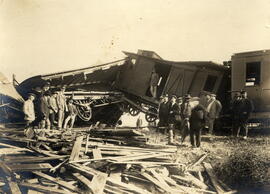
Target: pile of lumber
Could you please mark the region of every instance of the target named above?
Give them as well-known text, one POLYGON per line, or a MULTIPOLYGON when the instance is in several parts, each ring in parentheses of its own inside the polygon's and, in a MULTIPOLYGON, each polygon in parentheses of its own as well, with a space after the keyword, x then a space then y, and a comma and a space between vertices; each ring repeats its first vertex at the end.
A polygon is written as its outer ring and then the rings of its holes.
MULTIPOLYGON (((198 155, 195 159, 191 161, 181 160, 182 148, 178 148, 174 146, 159 145, 149 146, 141 143, 142 147, 119 144, 117 139, 109 137, 117 137, 117 133, 111 129, 97 131, 93 130, 77 129, 72 131, 65 131, 47 130, 34 131, 36 137, 31 139, 24 136, 23 131, 15 130, 11 131, 5 130, 1 134, 0 152, 1 156, 0 161, 1 174, 0 183, 0 192, 5 193, 98 193, 136 193, 140 194, 151 193, 235 193, 216 177, 211 164, 207 160, 207 154, 198 155)), ((126 134, 137 136, 142 136, 140 134, 127 130, 122 130, 118 133, 119 137, 126 137, 126 134)))

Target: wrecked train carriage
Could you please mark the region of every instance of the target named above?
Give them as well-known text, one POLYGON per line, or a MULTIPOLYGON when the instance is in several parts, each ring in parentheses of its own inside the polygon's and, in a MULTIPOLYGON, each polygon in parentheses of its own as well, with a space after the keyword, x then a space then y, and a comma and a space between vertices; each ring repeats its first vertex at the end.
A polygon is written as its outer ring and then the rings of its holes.
POLYGON ((105 64, 79 69, 62 72, 36 76, 28 79, 24 81, 20 84, 18 89, 20 93, 24 96, 31 92, 37 92, 45 83, 49 82, 50 84, 51 90, 59 90, 62 86, 66 86, 66 90, 65 95, 69 98, 73 98, 78 110, 78 115, 81 121, 86 122, 91 121, 95 122, 99 121, 106 124, 110 125, 114 125, 118 120, 123 113, 120 105, 122 101, 122 94, 114 89, 114 81, 120 66, 127 61, 124 59, 105 64))
POLYGON ((218 98, 222 100, 224 97, 226 87, 227 88, 228 80, 227 82, 229 68, 225 66, 219 65, 210 61, 196 61, 176 62, 164 60, 154 52, 150 51, 145 51, 139 50, 137 54, 134 53, 124 52, 128 57, 129 61, 120 67, 120 71, 115 82, 116 88, 123 92, 127 101, 129 102, 129 111, 132 115, 136 115, 141 111, 146 113, 146 119, 149 123, 155 121, 158 105, 158 100, 161 95, 164 94, 183 96, 188 93, 197 98, 202 90, 218 94, 218 98), (159 79, 156 92, 156 97, 155 99, 150 91, 151 75, 152 77, 153 72, 157 72, 159 79))
POLYGON ((231 80, 232 88, 231 86, 232 93, 232 97, 234 96, 235 92, 239 92, 241 90, 245 90, 248 94, 248 98, 252 100, 254 105, 254 111, 251 115, 249 121, 251 125, 250 127, 266 128, 270 127, 270 81, 269 77, 270 65, 270 50, 261 50, 257 51, 238 53, 234 54, 231 58, 231 80))
POLYGON ((221 86, 228 68, 208 61, 190 62, 176 62, 164 60, 154 52, 150 51, 139 50, 137 54, 134 53, 124 52, 127 56, 125 59, 97 66, 70 71, 37 76, 28 79, 20 84, 21 92, 25 94, 30 92, 32 88, 41 87, 44 83, 50 81, 52 89, 56 89, 66 85, 67 89, 66 95, 74 98, 79 112, 79 117, 84 121, 98 121, 110 124, 115 124, 120 117, 123 111, 128 111, 132 116, 136 116, 140 112, 144 112, 148 122, 152 122, 157 119, 158 99, 163 94, 182 96, 189 93, 193 96, 199 96, 200 91, 204 90, 216 93, 223 93, 221 86), (157 86, 156 96, 154 98, 150 90, 150 84, 153 71, 154 69, 159 78, 157 86), (113 118, 110 122, 107 118, 113 118))

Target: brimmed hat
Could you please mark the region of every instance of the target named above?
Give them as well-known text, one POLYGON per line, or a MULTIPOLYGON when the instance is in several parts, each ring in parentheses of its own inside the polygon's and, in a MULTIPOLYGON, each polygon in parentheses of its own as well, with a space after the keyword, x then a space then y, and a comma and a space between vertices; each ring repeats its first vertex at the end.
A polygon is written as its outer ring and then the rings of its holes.
POLYGON ((240 93, 243 94, 247 92, 245 90, 241 90, 240 93))
POLYGON ((181 96, 176 99, 181 100, 183 99, 183 98, 181 96))
POLYGON ((184 97, 184 99, 191 99, 191 95, 190 94, 186 94, 184 97))
POLYGON ((29 93, 28 97, 32 96, 36 98, 36 95, 33 93, 29 93))
POLYGON ((212 93, 211 96, 212 97, 216 97, 216 94, 212 93))
POLYGON ((61 86, 60 89, 66 89, 66 86, 61 86))
POLYGON ((241 97, 241 94, 238 92, 236 92, 234 96, 237 97, 241 97))
POLYGON ((172 95, 171 98, 173 98, 177 99, 177 96, 176 95, 172 95))

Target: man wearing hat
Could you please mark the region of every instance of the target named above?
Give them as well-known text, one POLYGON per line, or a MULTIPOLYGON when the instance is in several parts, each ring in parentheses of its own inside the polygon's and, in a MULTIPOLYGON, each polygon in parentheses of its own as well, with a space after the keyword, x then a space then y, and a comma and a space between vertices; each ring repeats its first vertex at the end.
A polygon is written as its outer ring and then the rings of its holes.
POLYGON ((241 99, 239 103, 239 122, 237 127, 236 125, 236 135, 238 138, 241 129, 245 130, 244 131, 244 139, 247 139, 248 132, 248 128, 247 126, 250 115, 254 108, 253 105, 252 101, 247 97, 247 92, 242 90, 241 93, 241 99))
POLYGON ((238 131, 237 133, 240 123, 240 108, 241 96, 240 92, 236 92, 234 95, 234 96, 231 102, 231 112, 232 116, 231 114, 232 122, 232 135, 235 136, 239 136, 237 135, 238 131))
POLYGON ((41 128, 43 129, 45 128, 50 129, 51 124, 50 121, 49 117, 50 111, 49 100, 50 96, 48 91, 44 93, 40 100, 40 105, 42 117, 41 124, 41 128))
POLYGON ((181 111, 182 123, 181 127, 182 133, 182 137, 181 142, 183 143, 187 135, 189 134, 190 130, 190 124, 189 120, 191 115, 192 107, 190 103, 191 96, 189 95, 191 94, 187 94, 184 96, 184 100, 181 106, 181 111))
MULTIPOLYGON (((168 125, 168 116, 169 112, 168 99, 168 95, 162 95, 160 98, 159 110, 158 111, 159 121, 158 125, 160 131, 161 128, 166 128, 168 125)), ((165 130, 164 131, 165 133, 165 130)))
POLYGON ((210 135, 213 135, 213 131, 215 120, 219 118, 220 113, 222 109, 222 106, 219 100, 216 99, 216 95, 214 94, 210 94, 210 102, 207 107, 206 109, 207 113, 207 118, 208 122, 209 132, 210 135))
POLYGON ((64 125, 64 129, 68 129, 67 128, 69 121, 70 121, 69 129, 72 129, 77 115, 78 113, 76 106, 73 103, 73 99, 69 99, 68 102, 67 109, 68 115, 65 121, 64 125))
POLYGON ((62 86, 56 98, 57 103, 58 107, 58 129, 61 130, 63 125, 64 117, 65 110, 67 110, 66 99, 65 95, 64 94, 66 87, 64 86, 62 86))
POLYGON ((34 106, 33 102, 35 98, 35 94, 31 93, 30 93, 28 98, 24 103, 23 107, 23 111, 25 115, 24 119, 26 120, 26 129, 30 128, 30 127, 32 123, 35 119, 35 115, 34 106))
POLYGON ((171 100, 169 104, 169 116, 168 120, 169 128, 169 137, 168 144, 173 144, 174 142, 174 132, 176 120, 175 117, 180 112, 180 108, 176 102, 177 97, 174 95, 172 95, 171 100))
POLYGON ((50 114, 49 119, 50 117, 51 126, 54 127, 56 126, 57 122, 55 120, 56 115, 58 112, 58 107, 56 99, 57 95, 57 93, 55 90, 49 98, 49 102, 50 114))

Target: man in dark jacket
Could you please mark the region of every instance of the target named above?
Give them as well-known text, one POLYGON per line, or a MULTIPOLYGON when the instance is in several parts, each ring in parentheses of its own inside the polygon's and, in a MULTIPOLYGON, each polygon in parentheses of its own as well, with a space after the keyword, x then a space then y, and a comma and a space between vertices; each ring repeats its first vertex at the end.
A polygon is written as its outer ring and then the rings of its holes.
POLYGON ((250 115, 254 108, 253 105, 252 101, 247 97, 247 92, 245 91, 241 91, 241 99, 239 103, 239 116, 240 114, 239 121, 239 125, 237 129, 237 135, 238 137, 241 129, 241 127, 244 131, 244 139, 247 139, 248 131, 248 126, 247 126, 250 115))
POLYGON ((182 124, 181 128, 182 138, 181 142, 183 143, 186 137, 189 133, 190 129, 190 124, 189 120, 191 115, 192 108, 190 102, 191 96, 188 94, 187 93, 184 97, 184 100, 182 104, 181 105, 181 112, 182 124))
MULTIPOLYGON (((159 111, 158 109, 159 123, 158 122, 159 131, 162 127, 164 129, 168 127, 168 120, 169 110, 168 95, 164 95, 166 96, 161 96, 160 98, 159 111)), ((165 130, 164 131, 165 133, 165 130)))
POLYGON ((206 113, 205 108, 201 105, 200 104, 193 108, 190 119, 190 137, 191 145, 194 147, 200 147, 201 141, 201 130, 205 127, 206 119, 206 113), (195 137, 195 142, 194 139, 194 135, 195 137))
POLYGON ((168 143, 171 144, 173 144, 174 136, 174 129, 176 121, 175 116, 175 115, 179 114, 180 110, 180 108, 176 102, 176 98, 177 98, 174 94, 171 98, 171 100, 169 104, 169 115, 168 119, 169 129, 169 139, 168 143))
POLYGON ((40 105, 42 118, 41 123, 41 128, 45 128, 50 129, 50 123, 49 116, 50 110, 49 99, 50 95, 49 97, 49 92, 44 92, 44 93, 40 100, 40 105))

